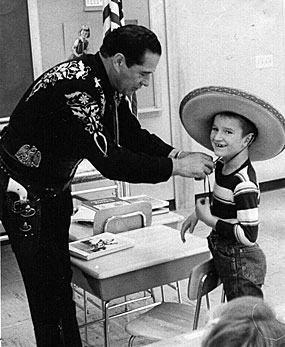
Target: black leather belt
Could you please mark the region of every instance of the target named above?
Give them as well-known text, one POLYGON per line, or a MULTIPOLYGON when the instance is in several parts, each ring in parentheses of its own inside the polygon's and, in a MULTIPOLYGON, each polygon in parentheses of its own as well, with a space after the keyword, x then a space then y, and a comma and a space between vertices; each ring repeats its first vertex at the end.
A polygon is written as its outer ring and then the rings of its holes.
POLYGON ((23 172, 19 174, 16 168, 17 163, 16 163, 12 156, 5 151, 0 142, 0 168, 7 176, 12 178, 19 183, 25 187, 29 194, 29 199, 49 199, 54 198, 63 192, 71 186, 72 176, 64 183, 53 186, 45 186, 41 184, 26 178, 27 177, 32 177, 26 172, 30 169, 24 167, 20 170, 23 172))

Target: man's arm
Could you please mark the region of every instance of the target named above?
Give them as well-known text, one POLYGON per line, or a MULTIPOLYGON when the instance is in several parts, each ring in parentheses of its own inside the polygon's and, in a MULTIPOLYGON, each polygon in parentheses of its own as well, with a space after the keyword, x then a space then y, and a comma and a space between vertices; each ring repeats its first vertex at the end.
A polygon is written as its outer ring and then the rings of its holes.
POLYGON ((123 99, 120 104, 118 109, 119 119, 119 123, 120 145, 134 152, 139 152, 148 154, 152 156, 167 157, 173 149, 173 147, 161 139, 160 137, 155 134, 150 133, 147 129, 143 129, 139 121, 131 111, 127 102, 127 101, 123 99))

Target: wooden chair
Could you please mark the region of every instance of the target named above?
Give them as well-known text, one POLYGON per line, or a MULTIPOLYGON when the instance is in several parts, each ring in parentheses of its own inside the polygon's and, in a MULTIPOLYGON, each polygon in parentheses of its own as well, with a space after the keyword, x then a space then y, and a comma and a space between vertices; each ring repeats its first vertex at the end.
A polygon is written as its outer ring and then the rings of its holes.
POLYGON ((102 209, 95 213, 93 225, 93 235, 99 234, 105 232, 110 232, 115 234, 143 227, 150 226, 152 221, 152 207, 150 203, 144 202, 138 202, 127 205, 118 206, 107 209, 102 209))
POLYGON ((173 302, 163 302, 146 312, 141 314, 136 318, 128 323, 125 328, 127 332, 131 335, 128 346, 131 347, 135 338, 138 337, 143 337, 153 339, 164 340, 191 331, 191 326, 193 330, 197 329, 200 314, 201 304, 203 296, 207 296, 207 308, 210 309, 210 304, 208 294, 213 290, 219 286, 221 282, 215 269, 214 263, 212 259, 211 259, 194 267, 190 274, 188 285, 188 299, 196 301, 196 305, 184 304, 173 302))

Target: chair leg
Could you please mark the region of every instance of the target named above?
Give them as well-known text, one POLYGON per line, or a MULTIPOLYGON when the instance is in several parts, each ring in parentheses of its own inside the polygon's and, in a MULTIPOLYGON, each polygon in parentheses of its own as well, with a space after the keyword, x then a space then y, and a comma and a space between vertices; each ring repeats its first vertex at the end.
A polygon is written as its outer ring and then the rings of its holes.
POLYGON ((83 290, 83 302, 84 318, 84 327, 85 339, 87 343, 89 343, 88 339, 88 335, 87 318, 87 299, 88 301, 87 296, 87 294, 85 290, 83 290))
POLYGON ((210 310, 210 303, 209 296, 207 293, 206 296, 207 309, 210 310))
POLYGON ((107 301, 102 301, 103 312, 104 322, 104 347, 108 347, 110 346, 109 337, 109 311, 108 313, 109 306, 109 302, 107 301))
POLYGON ((202 299, 201 297, 197 299, 196 308, 194 318, 193 326, 193 330, 196 330, 198 326, 199 317, 200 313, 201 303, 202 299))
POLYGON ((226 299, 226 297, 224 289, 222 289, 221 303, 225 303, 226 299))
POLYGON ((132 347, 133 345, 133 343, 136 337, 132 335, 129 339, 128 343, 128 347, 132 347))
POLYGON ((150 294, 152 299, 155 304, 156 300, 153 288, 150 289, 150 294))
POLYGON ((178 282, 177 280, 176 285, 178 298, 178 302, 180 303, 184 303, 182 301, 181 289, 179 280, 178 282))
POLYGON ((161 291, 161 296, 163 303, 165 300, 164 291, 163 286, 160 287, 161 291))
POLYGON ((129 311, 128 310, 127 296, 124 296, 125 306, 125 312, 129 311))

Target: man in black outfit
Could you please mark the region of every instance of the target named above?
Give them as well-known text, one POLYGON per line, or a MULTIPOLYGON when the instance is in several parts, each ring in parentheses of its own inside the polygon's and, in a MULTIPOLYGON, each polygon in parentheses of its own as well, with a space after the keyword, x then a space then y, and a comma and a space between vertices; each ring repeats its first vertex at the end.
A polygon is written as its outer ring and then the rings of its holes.
POLYGON ((41 75, 27 90, 11 115, 9 125, 1 132, 0 147, 0 218, 7 232, 24 280, 38 347, 82 347, 76 319, 75 307, 72 297, 71 281, 72 275, 68 247, 68 235, 71 215, 73 210, 70 189, 70 185, 78 165, 84 158, 88 159, 101 174, 107 178, 135 183, 154 183, 166 181, 173 175, 198 178, 202 178, 213 170, 212 158, 202 153, 181 152, 164 142, 155 135, 141 128, 140 124, 130 109, 128 97, 142 86, 148 86, 150 76, 155 70, 161 54, 161 47, 156 35, 145 27, 133 25, 127 25, 113 31, 106 36, 98 53, 58 64, 41 75), (19 199, 19 195, 11 192, 13 184, 28 194, 19 199))

